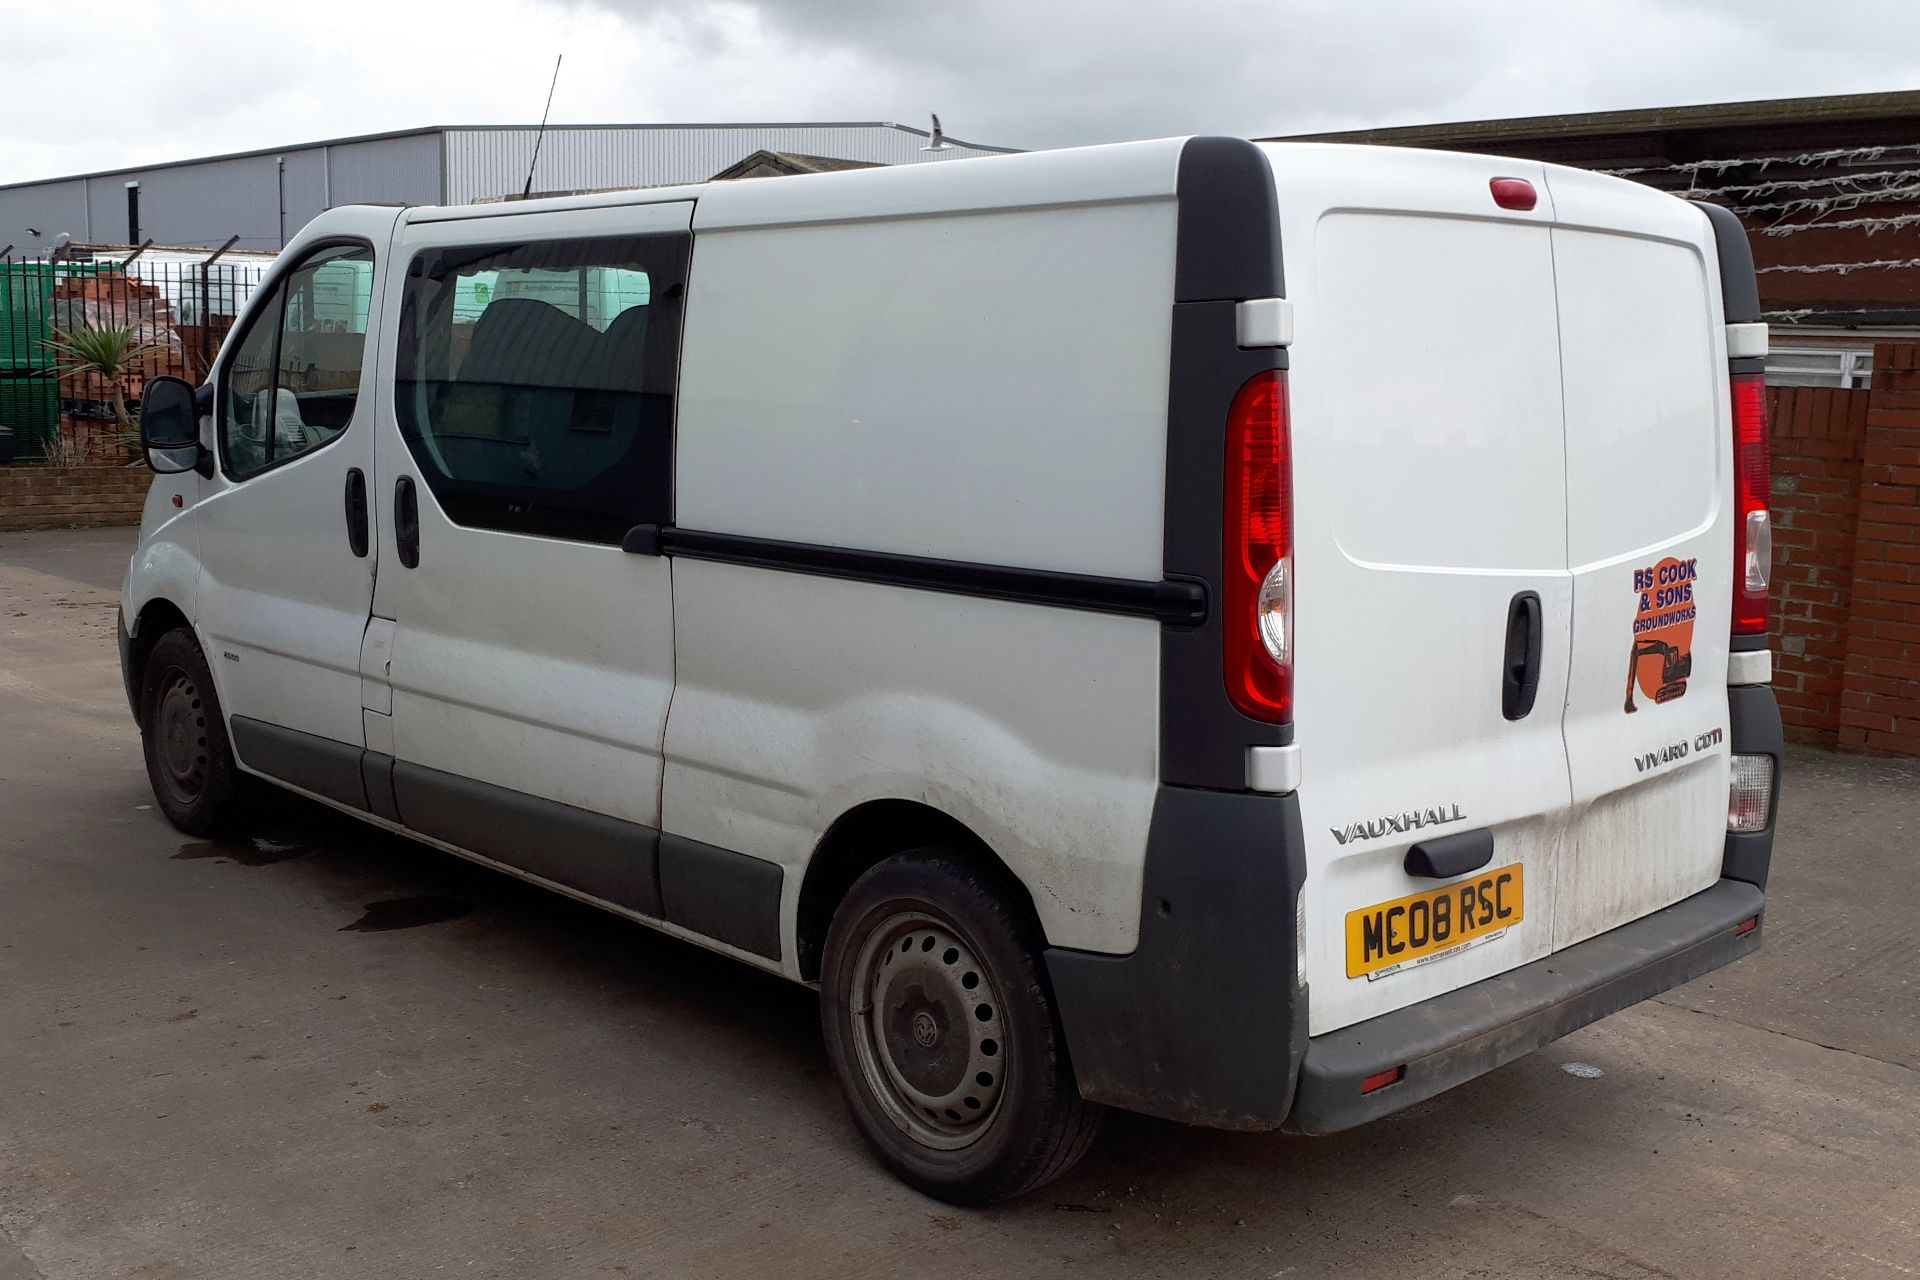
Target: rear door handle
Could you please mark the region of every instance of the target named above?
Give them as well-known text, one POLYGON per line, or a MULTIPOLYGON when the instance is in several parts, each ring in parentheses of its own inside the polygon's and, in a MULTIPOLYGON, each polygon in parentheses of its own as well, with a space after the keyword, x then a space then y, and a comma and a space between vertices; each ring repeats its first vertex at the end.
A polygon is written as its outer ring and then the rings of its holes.
POLYGON ((1481 829, 1419 841, 1410 847, 1402 865, 1409 876, 1428 878, 1447 879, 1481 869, 1493 861, 1494 839, 1491 830, 1481 829))
POLYGON ((368 498, 364 473, 358 468, 350 468, 346 474, 344 501, 346 522, 353 555, 358 558, 367 557, 369 550, 368 498))
POLYGON ((1511 601, 1506 628, 1506 643, 1502 674, 1502 693, 1503 715, 1508 721, 1517 721, 1527 716, 1534 707, 1541 672, 1543 627, 1541 602, 1536 592, 1524 591, 1515 595, 1511 601))
POLYGON ((415 486, 411 477, 401 476, 396 480, 394 504, 395 512, 395 534, 398 557, 403 566, 409 568, 417 567, 419 560, 419 524, 415 486))

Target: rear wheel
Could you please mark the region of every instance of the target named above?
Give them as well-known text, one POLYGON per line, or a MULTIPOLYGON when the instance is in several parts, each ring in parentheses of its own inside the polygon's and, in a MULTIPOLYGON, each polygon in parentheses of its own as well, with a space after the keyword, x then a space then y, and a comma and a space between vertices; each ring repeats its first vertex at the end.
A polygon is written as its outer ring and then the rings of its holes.
POLYGON ((149 779, 158 807, 173 825, 189 835, 208 836, 231 825, 238 815, 240 780, 208 665, 190 631, 178 627, 157 639, 146 660, 140 700, 143 749, 149 779))
POLYGON ((857 881, 836 913, 827 937, 822 973, 822 1017, 827 1044, 856 1122, 881 1159, 897 1176, 931 1196, 961 1204, 986 1204, 1037 1187, 1067 1171, 1090 1146, 1102 1112, 1079 1097, 1042 964, 1038 931, 995 884, 952 853, 931 848, 886 860, 857 881))

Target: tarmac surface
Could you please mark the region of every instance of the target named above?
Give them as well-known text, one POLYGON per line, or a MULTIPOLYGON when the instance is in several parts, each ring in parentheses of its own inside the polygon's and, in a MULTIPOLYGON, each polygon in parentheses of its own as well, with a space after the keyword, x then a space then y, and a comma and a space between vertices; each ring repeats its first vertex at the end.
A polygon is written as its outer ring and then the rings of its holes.
POLYGON ((113 613, 132 530, 0 535, 0 1280, 141 1277, 934 1277, 1920 1277, 1920 764, 1798 751, 1790 763, 1762 952, 1400 1115, 1333 1139, 1221 1134, 1119 1115, 1073 1175, 997 1211, 959 1211, 908 1191, 871 1162, 846 1118, 819 1039, 815 995, 708 953, 289 797, 248 840, 212 844, 182 837, 154 812, 116 666, 113 613))

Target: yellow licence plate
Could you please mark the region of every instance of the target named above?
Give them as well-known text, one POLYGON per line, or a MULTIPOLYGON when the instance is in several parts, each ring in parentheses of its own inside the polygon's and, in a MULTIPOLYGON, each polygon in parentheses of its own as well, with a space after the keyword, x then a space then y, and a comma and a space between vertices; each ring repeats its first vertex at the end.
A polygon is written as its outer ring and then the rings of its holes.
POLYGON ((1484 872, 1450 885, 1352 911, 1346 915, 1347 976, 1375 979, 1409 966, 1421 964, 1468 945, 1490 939, 1523 920, 1523 864, 1517 863, 1484 872))

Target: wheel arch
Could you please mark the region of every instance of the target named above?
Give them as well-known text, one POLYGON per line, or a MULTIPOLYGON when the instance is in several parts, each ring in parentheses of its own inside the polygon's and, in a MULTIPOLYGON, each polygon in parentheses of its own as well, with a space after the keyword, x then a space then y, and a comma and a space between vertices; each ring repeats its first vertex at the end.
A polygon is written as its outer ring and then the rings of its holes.
POLYGON ((921 802, 897 798, 870 800, 849 810, 833 822, 817 844, 802 881, 796 913, 796 959, 802 981, 819 979, 827 932, 840 903, 861 875, 888 858, 911 849, 935 845, 945 848, 991 876, 1008 895, 1011 903, 1038 929, 1038 916, 1026 885, 984 839, 956 817, 921 802))
POLYGON ((143 604, 134 619, 130 631, 127 677, 130 693, 137 699, 144 686, 146 663, 153 647, 161 636, 177 628, 183 628, 198 637, 184 610, 167 597, 157 596, 143 604))

